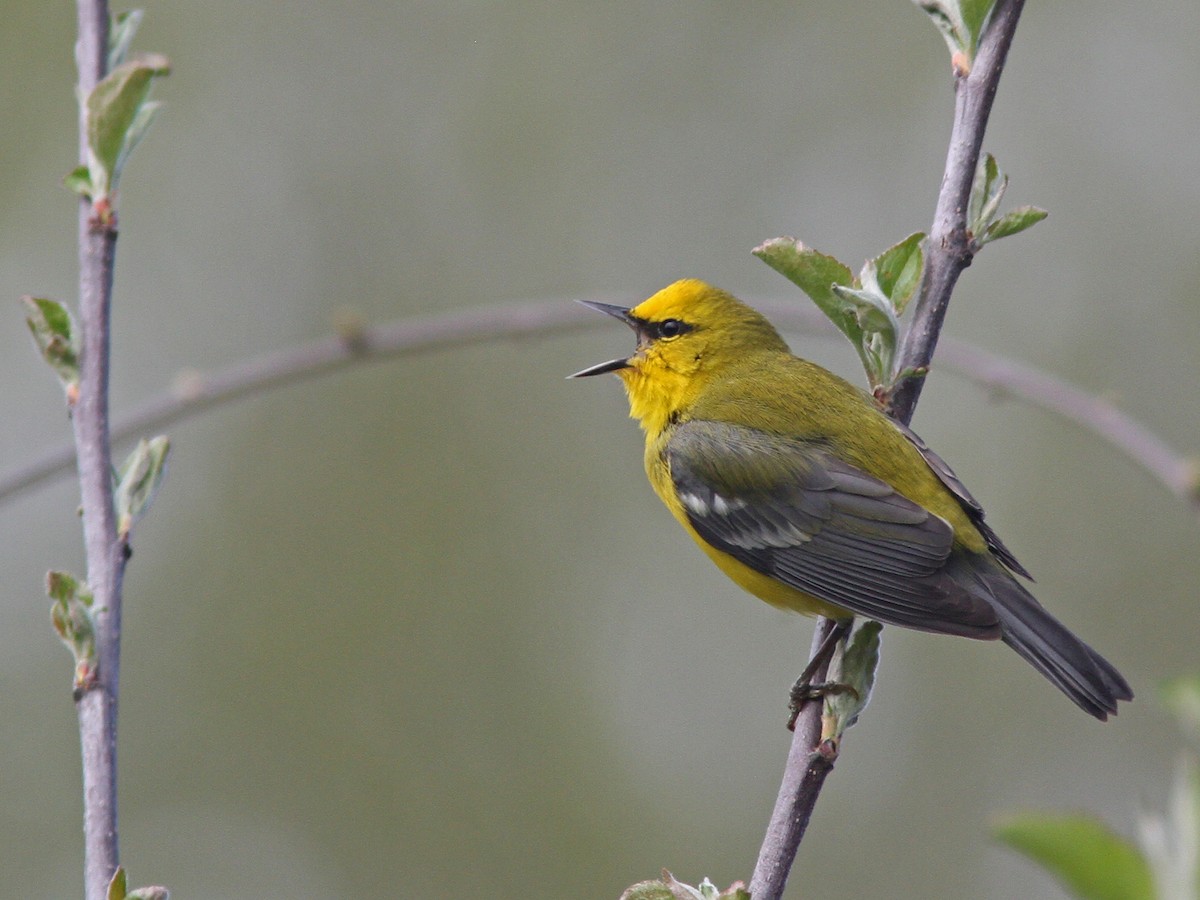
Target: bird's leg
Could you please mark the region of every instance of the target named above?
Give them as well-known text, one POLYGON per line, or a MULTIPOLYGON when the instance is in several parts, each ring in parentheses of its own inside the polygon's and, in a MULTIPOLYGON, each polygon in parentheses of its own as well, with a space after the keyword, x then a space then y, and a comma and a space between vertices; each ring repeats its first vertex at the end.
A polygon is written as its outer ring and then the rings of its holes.
POLYGON ((789 703, 790 716, 787 725, 788 731, 794 731, 796 721, 801 711, 809 701, 823 698, 827 695, 850 692, 856 693, 852 687, 846 684, 835 682, 826 682, 813 684, 811 680, 819 669, 830 661, 838 644, 845 640, 853 624, 853 618, 836 621, 834 625, 791 688, 789 703))

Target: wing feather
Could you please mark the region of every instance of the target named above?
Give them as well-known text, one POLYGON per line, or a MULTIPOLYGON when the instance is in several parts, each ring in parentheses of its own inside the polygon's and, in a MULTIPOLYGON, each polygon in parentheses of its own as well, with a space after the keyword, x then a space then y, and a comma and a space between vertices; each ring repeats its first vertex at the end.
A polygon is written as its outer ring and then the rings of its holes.
POLYGON ((676 427, 665 450, 673 482, 690 524, 704 540, 753 569, 823 601, 885 622, 924 630, 982 637, 999 637, 999 622, 992 606, 951 579, 945 570, 955 537, 951 525, 867 473, 837 458, 822 444, 720 422, 692 420, 676 427))

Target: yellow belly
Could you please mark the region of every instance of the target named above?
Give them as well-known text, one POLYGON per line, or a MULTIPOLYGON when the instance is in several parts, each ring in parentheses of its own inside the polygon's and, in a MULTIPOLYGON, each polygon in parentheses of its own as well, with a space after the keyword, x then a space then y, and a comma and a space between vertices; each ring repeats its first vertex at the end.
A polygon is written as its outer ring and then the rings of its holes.
POLYGON ((684 518, 680 519, 682 525, 711 560, 731 579, 746 591, 774 606, 808 615, 818 615, 838 620, 851 618, 853 614, 837 606, 825 602, 811 595, 786 585, 749 567, 733 557, 709 545, 684 518))
POLYGON ((676 519, 704 552, 727 576, 746 591, 774 606, 808 615, 818 615, 840 620, 852 617, 852 613, 780 582, 751 568, 730 555, 709 545, 693 528, 684 509, 676 496, 671 477, 655 441, 647 445, 646 462, 647 474, 654 490, 676 519))

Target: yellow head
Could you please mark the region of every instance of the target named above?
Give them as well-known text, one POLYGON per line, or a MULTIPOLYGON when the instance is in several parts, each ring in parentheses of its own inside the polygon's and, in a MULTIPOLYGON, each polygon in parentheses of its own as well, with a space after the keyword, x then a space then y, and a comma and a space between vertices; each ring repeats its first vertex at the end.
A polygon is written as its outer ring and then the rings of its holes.
POLYGON ((654 433, 689 406, 714 376, 760 352, 787 352, 787 345, 767 319, 728 293, 695 279, 676 281, 632 309, 584 301, 584 305, 626 321, 637 333, 637 350, 631 357, 613 360, 584 370, 571 377, 580 377, 614 372, 622 378, 629 396, 632 416, 649 432, 654 433))

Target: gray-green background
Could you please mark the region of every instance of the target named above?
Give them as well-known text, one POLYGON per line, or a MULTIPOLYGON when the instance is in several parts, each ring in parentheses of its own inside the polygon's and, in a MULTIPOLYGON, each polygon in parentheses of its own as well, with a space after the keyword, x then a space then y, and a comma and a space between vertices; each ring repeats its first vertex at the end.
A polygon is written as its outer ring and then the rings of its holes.
MULTIPOLYGON (((379 363, 267 395, 174 425, 170 477, 136 538, 127 584, 121 720, 121 851, 134 883, 166 882, 178 898, 614 897, 666 865, 684 880, 748 878, 786 754, 784 695, 808 648, 810 623, 743 596, 695 551, 643 482, 639 438, 615 381, 565 382, 563 375, 628 350, 630 334, 602 320, 590 331, 379 363)), ((751 297, 802 297, 748 252, 765 238, 790 233, 853 264, 928 223, 940 177, 952 103, 944 42, 911 3, 687 2, 574 4, 481 2, 211 3, 151 3, 137 47, 167 53, 176 69, 155 93, 169 104, 125 173, 116 287, 113 406, 128 410, 190 367, 209 369, 327 333, 337 310, 350 306, 371 321, 520 300, 615 294, 634 302, 679 276, 696 275, 751 297)), ((989 816, 1024 806, 1092 810, 1130 834, 1138 811, 1162 805, 1180 740, 1152 699, 1158 679, 1196 670, 1200 524, 1113 448, 1047 414, 985 394, 946 370, 934 373, 914 423, 985 503, 999 532, 1037 577, 1040 598, 1125 670, 1140 699, 1103 727, 1080 713, 1006 648, 888 630, 873 707, 849 737, 797 863, 790 897, 1062 897, 1048 879, 987 839, 989 816)), ((1200 446, 1198 274, 1200 7, 1191 0, 1153 4, 1029 3, 1001 88, 987 144, 1013 178, 1006 204, 1037 203, 1052 215, 1029 233, 988 247, 960 282, 946 330, 1104 393, 1185 452, 1200 446)), ((47 568, 83 569, 74 485, 64 477, 0 508, 0 866, 6 898, 80 895, 80 794, 69 658, 51 632, 41 582, 47 568)), ((23 292, 74 300, 75 201, 57 185, 75 156, 71 6, 6 2, 0 32, 0 459, 7 469, 69 435, 57 383, 32 350, 15 300, 23 292)), ((792 334, 795 349, 861 381, 848 345, 792 334)))

